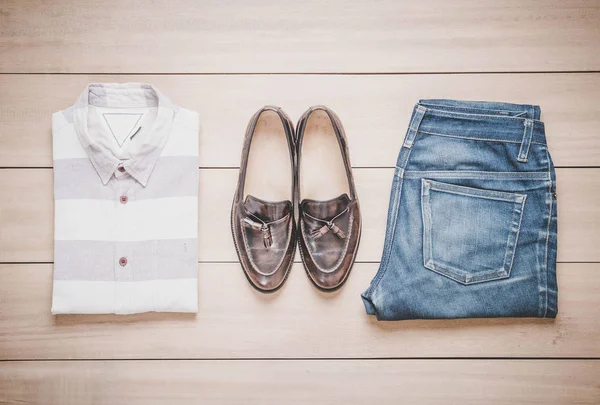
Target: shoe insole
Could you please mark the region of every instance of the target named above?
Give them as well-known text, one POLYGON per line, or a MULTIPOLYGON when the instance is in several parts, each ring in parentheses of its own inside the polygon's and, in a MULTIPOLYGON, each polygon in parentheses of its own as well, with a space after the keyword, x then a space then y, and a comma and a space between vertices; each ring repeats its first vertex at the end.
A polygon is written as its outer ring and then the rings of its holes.
POLYGON ((251 142, 250 146, 244 190, 244 199, 249 194, 260 199, 271 201, 293 200, 292 191, 292 165, 287 138, 283 124, 278 114, 272 111, 264 111, 258 119, 251 142))
POLYGON ((322 110, 316 110, 310 114, 305 128, 300 155, 300 199, 330 200, 346 192, 350 196, 349 185, 342 153, 331 121, 327 113, 322 110))

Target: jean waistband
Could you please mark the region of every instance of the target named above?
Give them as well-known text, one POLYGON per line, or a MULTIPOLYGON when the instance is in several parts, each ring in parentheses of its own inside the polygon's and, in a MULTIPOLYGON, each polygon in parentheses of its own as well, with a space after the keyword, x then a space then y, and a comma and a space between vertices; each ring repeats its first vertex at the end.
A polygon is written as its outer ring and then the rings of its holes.
POLYGON ((478 101, 465 101, 433 99, 419 101, 412 116, 422 115, 418 128, 418 132, 460 137, 479 140, 501 141, 523 143, 524 134, 529 136, 531 142, 546 144, 544 124, 540 119, 541 110, 539 106, 533 105, 478 101))

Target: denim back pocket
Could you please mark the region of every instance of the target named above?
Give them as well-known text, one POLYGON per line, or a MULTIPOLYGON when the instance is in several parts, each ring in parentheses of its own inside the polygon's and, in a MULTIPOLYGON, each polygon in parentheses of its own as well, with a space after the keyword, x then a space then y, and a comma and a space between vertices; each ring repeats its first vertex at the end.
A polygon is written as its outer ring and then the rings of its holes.
POLYGON ((424 264, 426 268, 465 285, 500 279, 509 277, 516 249, 526 195, 461 186, 425 179, 421 179, 421 200, 423 224, 423 252, 424 264))

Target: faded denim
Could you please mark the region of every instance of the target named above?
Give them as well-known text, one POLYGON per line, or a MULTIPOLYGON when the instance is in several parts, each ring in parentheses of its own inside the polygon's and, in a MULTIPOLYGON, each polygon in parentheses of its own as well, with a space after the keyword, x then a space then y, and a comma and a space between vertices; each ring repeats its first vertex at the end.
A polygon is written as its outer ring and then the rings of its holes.
POLYGON ((424 319, 479 317, 540 317, 555 318, 557 314, 556 254, 557 250, 557 214, 554 167, 547 147, 544 127, 538 106, 502 103, 443 100, 421 100, 414 109, 408 130, 396 164, 389 207, 384 249, 379 270, 362 297, 368 314, 376 316, 378 320, 424 319))

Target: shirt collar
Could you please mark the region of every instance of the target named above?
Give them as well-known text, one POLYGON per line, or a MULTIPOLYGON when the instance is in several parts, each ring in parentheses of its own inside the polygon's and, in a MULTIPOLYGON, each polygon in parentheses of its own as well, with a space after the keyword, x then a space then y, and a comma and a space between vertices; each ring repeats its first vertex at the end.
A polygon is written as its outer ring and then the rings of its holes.
POLYGON ((120 165, 134 178, 145 187, 171 132, 175 108, 169 100, 152 85, 140 83, 93 83, 88 85, 78 99, 73 109, 73 120, 75 129, 80 141, 103 184, 106 185, 120 165), (156 119, 144 137, 134 154, 124 161, 120 159, 120 151, 112 138, 102 131, 89 131, 88 120, 90 107, 157 107, 156 119))

